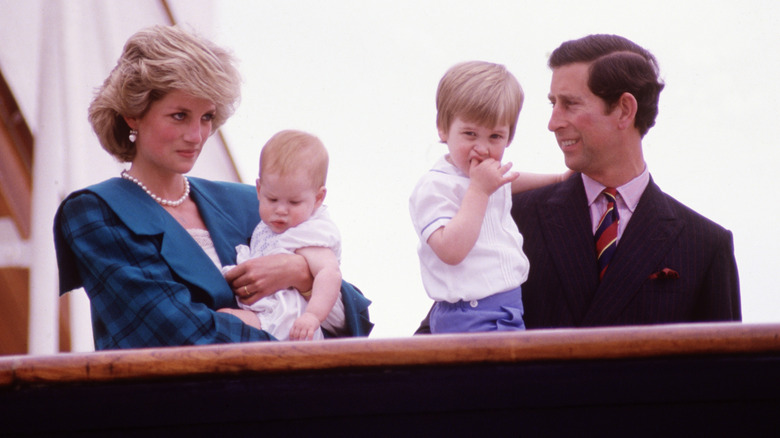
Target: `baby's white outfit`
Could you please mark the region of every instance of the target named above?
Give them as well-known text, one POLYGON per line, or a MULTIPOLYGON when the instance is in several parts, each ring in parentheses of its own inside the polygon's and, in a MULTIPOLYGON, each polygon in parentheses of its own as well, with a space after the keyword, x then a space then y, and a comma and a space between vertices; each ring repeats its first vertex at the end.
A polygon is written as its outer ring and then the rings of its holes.
MULTIPOLYGON (((295 250, 306 247, 326 247, 332 250, 340 262, 341 248, 340 233, 323 205, 318 208, 308 220, 279 234, 275 233, 265 224, 261 222, 253 232, 249 246, 243 245, 237 246, 237 264, 253 258, 282 253, 294 253, 295 250)), ((305 312, 307 302, 295 288, 288 288, 261 299, 249 306, 238 301, 239 308, 253 311, 260 320, 262 329, 270 333, 280 341, 289 339, 289 334, 295 320, 305 312)), ((340 292, 338 299, 322 326, 331 333, 338 334, 344 332, 345 318, 343 301, 340 292)), ((317 329, 313 340, 323 339, 322 329, 317 329)), ((223 268, 223 273, 227 272, 232 266, 223 268)))

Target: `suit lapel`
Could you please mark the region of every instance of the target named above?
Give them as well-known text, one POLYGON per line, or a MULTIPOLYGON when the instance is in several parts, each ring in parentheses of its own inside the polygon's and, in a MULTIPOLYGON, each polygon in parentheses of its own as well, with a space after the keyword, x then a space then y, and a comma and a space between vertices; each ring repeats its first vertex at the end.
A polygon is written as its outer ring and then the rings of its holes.
POLYGON ((660 264, 683 227, 683 222, 677 219, 669 206, 665 196, 651 179, 623 235, 605 276, 598 289, 588 312, 583 322, 584 325, 603 325, 609 321, 619 320, 620 314, 639 291, 642 285, 652 273, 659 269, 660 264))
MULTIPOLYGON (((101 197, 133 232, 140 235, 162 235, 160 252, 162 257, 173 271, 184 281, 193 285, 206 292, 217 306, 225 306, 224 297, 232 298, 232 292, 219 271, 209 257, 182 226, 156 202, 131 181, 115 178, 95 187, 92 191, 101 197)), ((201 213, 212 208, 208 205, 204 208, 199 204, 201 213)), ((211 238, 216 241, 215 236, 211 238)))
POLYGON ((577 174, 560 185, 552 194, 546 203, 540 205, 539 217, 542 218, 541 227, 555 269, 561 282, 564 295, 574 322, 579 325, 591 304, 593 293, 597 286, 597 267, 587 203, 581 176, 577 174))

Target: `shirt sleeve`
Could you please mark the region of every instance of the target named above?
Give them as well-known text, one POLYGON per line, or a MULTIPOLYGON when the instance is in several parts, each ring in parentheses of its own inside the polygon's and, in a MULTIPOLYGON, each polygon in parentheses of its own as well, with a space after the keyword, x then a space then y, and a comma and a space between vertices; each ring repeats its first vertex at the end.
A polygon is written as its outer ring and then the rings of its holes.
POLYGON ((426 174, 418 183, 411 196, 409 205, 411 220, 421 242, 426 242, 432 233, 448 223, 458 212, 463 195, 461 186, 445 180, 448 176, 439 172, 431 171, 426 174))
MULTIPOLYGON (((323 247, 331 249, 336 255, 339 260, 341 256, 341 239, 339 229, 324 211, 318 211, 314 216, 295 227, 289 229, 279 235, 278 245, 288 251, 293 252, 298 249, 309 247, 323 247)), ((320 209, 326 208, 321 205, 320 209)))
POLYGON ((177 279, 160 254, 161 236, 139 236, 131 232, 105 203, 95 195, 85 193, 70 199, 63 205, 56 223, 75 263, 81 281, 90 299, 96 348, 101 349, 188 345, 265 340, 274 339, 267 333, 247 326, 234 316, 217 312, 206 303, 196 299, 206 295, 177 279))

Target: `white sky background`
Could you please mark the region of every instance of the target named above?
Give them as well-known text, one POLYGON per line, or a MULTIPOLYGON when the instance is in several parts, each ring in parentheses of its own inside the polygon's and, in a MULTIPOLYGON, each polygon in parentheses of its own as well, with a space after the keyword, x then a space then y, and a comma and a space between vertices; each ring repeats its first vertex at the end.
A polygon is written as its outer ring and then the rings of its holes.
POLYGON ((658 58, 666 84, 656 125, 644 139, 645 160, 660 187, 697 211, 733 231, 742 289, 744 322, 780 321, 780 306, 775 277, 780 243, 775 190, 778 186, 776 132, 780 88, 780 33, 776 28, 780 3, 773 1, 658 1, 650 2, 516 1, 247 1, 228 0, 218 3, 213 38, 236 51, 245 83, 241 107, 224 129, 245 183, 255 180, 259 150, 276 131, 293 127, 317 134, 329 150, 331 161, 326 202, 343 236, 342 273, 374 302, 369 311, 376 326, 371 337, 401 337, 411 335, 432 304, 422 289, 416 252, 417 239, 410 222, 407 201, 415 182, 446 149, 436 138, 434 94, 441 75, 454 63, 477 59, 505 64, 520 81, 527 95, 515 139, 504 156, 520 171, 563 172, 563 157, 546 125, 550 114, 548 54, 563 41, 594 33, 618 33, 651 50, 658 58))

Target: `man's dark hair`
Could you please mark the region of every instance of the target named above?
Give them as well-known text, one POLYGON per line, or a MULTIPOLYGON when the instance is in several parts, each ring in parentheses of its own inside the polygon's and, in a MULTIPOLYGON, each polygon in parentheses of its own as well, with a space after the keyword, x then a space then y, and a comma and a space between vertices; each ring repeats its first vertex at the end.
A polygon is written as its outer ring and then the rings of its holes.
POLYGON ((659 67, 656 59, 650 52, 624 37, 613 35, 596 34, 565 42, 556 49, 549 58, 548 66, 553 69, 575 63, 590 63, 588 85, 593 93, 606 102, 609 112, 613 109, 622 94, 627 92, 633 95, 638 104, 635 125, 643 137, 654 124, 658 111, 659 95, 665 84, 659 79, 659 67))

